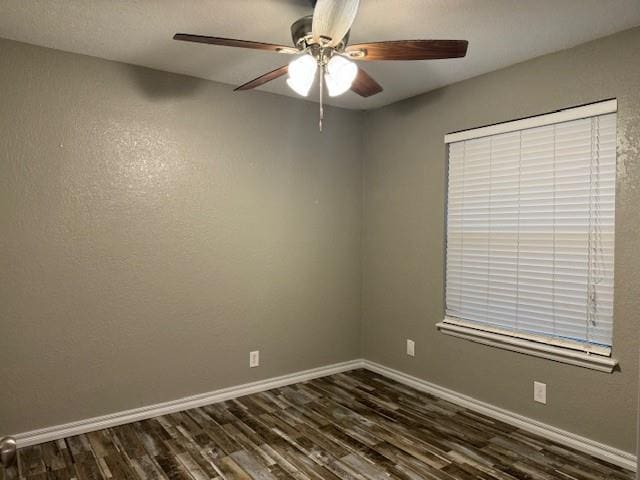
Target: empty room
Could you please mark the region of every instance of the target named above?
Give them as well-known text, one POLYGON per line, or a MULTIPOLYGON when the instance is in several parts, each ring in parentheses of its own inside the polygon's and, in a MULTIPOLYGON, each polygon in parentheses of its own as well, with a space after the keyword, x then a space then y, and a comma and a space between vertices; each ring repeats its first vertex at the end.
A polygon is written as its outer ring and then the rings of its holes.
POLYGON ((640 0, 0 0, 0 480, 634 480, 638 478, 640 337, 640 0))

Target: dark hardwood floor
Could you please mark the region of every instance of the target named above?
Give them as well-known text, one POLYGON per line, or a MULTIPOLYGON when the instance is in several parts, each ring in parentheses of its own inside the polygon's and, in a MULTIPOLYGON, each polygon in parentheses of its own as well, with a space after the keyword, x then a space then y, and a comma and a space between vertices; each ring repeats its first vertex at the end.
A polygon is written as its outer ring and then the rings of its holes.
POLYGON ((632 473, 589 456, 415 390, 365 370, 357 370, 248 396, 217 404, 26 448, 19 450, 18 464, 3 474, 5 478, 43 479, 233 479, 252 480, 287 479, 347 479, 352 480, 421 479, 444 480, 459 479, 504 480, 523 479, 632 480, 632 473))

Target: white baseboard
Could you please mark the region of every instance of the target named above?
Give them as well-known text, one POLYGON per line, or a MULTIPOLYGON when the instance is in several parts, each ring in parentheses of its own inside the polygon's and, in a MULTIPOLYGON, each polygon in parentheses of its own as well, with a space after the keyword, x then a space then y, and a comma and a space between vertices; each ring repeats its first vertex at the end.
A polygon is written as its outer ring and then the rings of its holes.
POLYGON ((489 404, 388 367, 365 359, 363 366, 367 369, 404 384, 433 395, 455 404, 483 414, 553 441, 555 441, 608 462, 622 467, 632 471, 636 471, 636 456, 631 453, 597 442, 581 436, 489 404))
POLYGON ((409 386, 434 395, 450 402, 475 411, 554 441, 558 442, 619 466, 636 471, 636 456, 632 454, 512 412, 500 408, 371 361, 357 359, 236 386, 221 389, 176 400, 50 427, 18 434, 15 437, 19 448, 120 425, 223 401, 242 396, 359 368, 365 368, 409 386))
POLYGON ((364 364, 363 360, 352 360, 263 380, 217 390, 166 402, 64 424, 26 432, 15 435, 18 448, 50 441, 129 423, 227 400, 241 396, 293 384, 358 368, 363 368, 364 364))

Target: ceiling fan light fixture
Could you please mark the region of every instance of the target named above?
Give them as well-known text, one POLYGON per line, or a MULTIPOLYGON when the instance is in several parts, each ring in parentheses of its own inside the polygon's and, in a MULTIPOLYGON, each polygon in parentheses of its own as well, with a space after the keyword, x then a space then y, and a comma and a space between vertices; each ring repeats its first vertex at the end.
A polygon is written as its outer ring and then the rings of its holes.
POLYGON ((327 65, 327 69, 325 75, 325 79, 330 97, 333 97, 341 95, 350 89, 358 73, 358 67, 355 63, 350 61, 342 56, 338 55, 334 55, 329 61, 327 65))
POLYGON ((275 52, 283 54, 296 55, 290 64, 279 67, 237 87, 235 91, 254 89, 288 74, 287 85, 299 95, 307 97, 315 81, 315 76, 320 68, 319 83, 320 131, 322 127, 325 86, 330 96, 338 96, 350 89, 356 94, 364 98, 379 94, 384 89, 364 70, 350 60, 367 61, 404 61, 433 60, 465 57, 469 41, 463 40, 398 40, 353 44, 349 44, 349 37, 361 0, 314 0, 314 13, 296 20, 291 26, 291 33, 294 46, 176 32, 173 39, 188 42, 275 52))
POLYGON ((288 78, 286 82, 289 87, 300 96, 307 97, 309 93, 311 88, 311 84, 308 84, 288 78))
POLYGON ((302 96, 308 96, 309 92, 314 81, 318 66, 317 61, 313 56, 306 54, 297 58, 290 63, 288 68, 289 76, 287 83, 292 90, 302 96))

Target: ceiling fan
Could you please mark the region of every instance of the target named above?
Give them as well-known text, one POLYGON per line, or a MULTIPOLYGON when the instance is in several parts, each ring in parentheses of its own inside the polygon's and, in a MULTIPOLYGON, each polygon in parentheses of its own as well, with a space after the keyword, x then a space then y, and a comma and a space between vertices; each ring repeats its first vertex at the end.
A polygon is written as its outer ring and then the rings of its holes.
POLYGON ((465 57, 468 44, 467 40, 400 40, 348 45, 350 30, 358 10, 359 0, 311 0, 315 7, 312 15, 302 17, 292 24, 291 30, 294 47, 289 46, 233 39, 180 33, 173 35, 175 40, 224 46, 254 49, 296 56, 289 64, 278 68, 237 87, 235 91, 253 89, 288 74, 287 85, 301 96, 308 96, 318 72, 320 78, 325 80, 319 82, 320 98, 320 130, 322 130, 323 108, 323 97, 325 85, 330 96, 338 96, 350 90, 363 97, 369 97, 383 91, 383 87, 353 61, 408 60, 429 60, 465 57))

